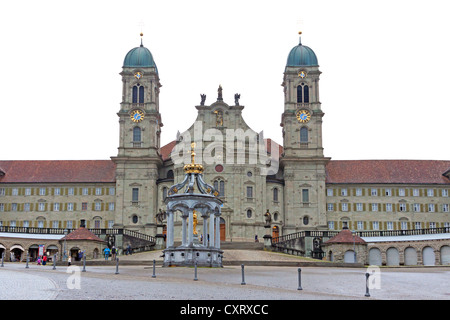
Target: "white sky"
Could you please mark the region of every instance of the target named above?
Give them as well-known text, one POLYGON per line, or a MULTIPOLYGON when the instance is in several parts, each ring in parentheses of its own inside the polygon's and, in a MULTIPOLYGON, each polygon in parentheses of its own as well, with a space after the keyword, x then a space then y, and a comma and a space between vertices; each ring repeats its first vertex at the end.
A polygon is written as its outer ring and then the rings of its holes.
POLYGON ((117 154, 119 135, 118 111, 120 107, 122 84, 120 74, 124 57, 129 50, 139 45, 141 28, 144 34, 144 45, 150 49, 157 64, 162 85, 160 96, 160 110, 164 126, 162 130, 162 145, 174 140, 177 131, 183 132, 194 122, 201 92, 207 95, 206 104, 216 102, 218 85, 222 84, 225 103, 234 104, 234 93, 240 93, 244 119, 257 132, 264 130, 264 136, 282 144, 280 121, 284 106, 282 82, 284 69, 289 51, 298 44, 298 30, 303 31, 302 43, 315 51, 322 73, 320 83, 320 98, 325 115, 323 119, 323 136, 324 154, 334 159, 450 159, 449 137, 450 117, 449 83, 450 61, 449 33, 450 29, 449 0, 403 1, 280 0, 276 1, 231 0, 223 1, 134 1, 44 1, 3 1, 0 6, 0 160, 87 159, 106 159, 117 154))

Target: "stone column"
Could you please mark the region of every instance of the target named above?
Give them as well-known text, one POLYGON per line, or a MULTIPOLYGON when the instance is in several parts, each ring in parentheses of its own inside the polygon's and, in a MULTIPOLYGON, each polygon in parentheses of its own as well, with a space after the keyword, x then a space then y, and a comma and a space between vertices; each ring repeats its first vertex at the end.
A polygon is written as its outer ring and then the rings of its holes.
POLYGON ((173 247, 174 243, 174 214, 172 210, 170 210, 169 212, 168 210, 167 225, 167 232, 166 247, 168 248, 173 247))
POLYGON ((215 240, 214 233, 214 213, 212 212, 210 213, 209 224, 209 241, 208 246, 212 248, 214 247, 214 238, 215 240))
POLYGON ((192 246, 193 242, 193 209, 191 208, 189 208, 189 216, 188 233, 188 241, 187 245, 190 246, 192 246))
POLYGON ((206 247, 208 246, 207 240, 208 224, 208 218, 207 214, 203 215, 202 214, 203 220, 203 246, 206 247))
POLYGON ((186 218, 187 218, 183 213, 182 218, 182 246, 186 246, 186 222, 187 224, 186 218))
POLYGON ((215 216, 215 248, 220 249, 220 215, 216 215, 218 216, 215 216))

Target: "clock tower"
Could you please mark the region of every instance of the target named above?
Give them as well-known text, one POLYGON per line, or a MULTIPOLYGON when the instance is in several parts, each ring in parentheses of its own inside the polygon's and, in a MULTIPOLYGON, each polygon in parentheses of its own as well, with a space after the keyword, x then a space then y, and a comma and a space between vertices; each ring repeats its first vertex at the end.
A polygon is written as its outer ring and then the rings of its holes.
POLYGON ((287 61, 282 85, 284 89, 285 100, 281 123, 282 128, 284 153, 280 159, 280 164, 284 172, 285 186, 284 190, 285 194, 284 210, 285 214, 284 234, 303 230, 327 229, 326 211, 325 166, 330 159, 323 156, 322 137, 322 118, 324 114, 321 109, 321 104, 319 98, 319 82, 320 72, 317 58, 313 50, 306 46, 302 45, 300 37, 299 44, 290 51, 287 61))
POLYGON ((159 151, 160 147, 161 117, 159 110, 159 90, 161 86, 157 68, 150 50, 143 46, 141 38, 141 45, 129 51, 125 57, 121 74, 123 86, 122 91, 122 100, 118 114, 120 127, 119 147, 117 156, 111 158, 116 164, 116 192, 115 227, 129 229, 149 234, 156 234, 155 218, 157 210, 157 196, 156 181, 158 177, 158 169, 163 165, 159 151))

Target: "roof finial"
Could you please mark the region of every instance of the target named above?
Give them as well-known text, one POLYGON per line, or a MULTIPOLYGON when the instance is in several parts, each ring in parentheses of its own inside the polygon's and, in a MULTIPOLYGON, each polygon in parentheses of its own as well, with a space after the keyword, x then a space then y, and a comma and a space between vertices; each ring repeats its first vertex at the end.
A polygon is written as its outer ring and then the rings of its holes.
POLYGON ((299 45, 303 45, 301 43, 301 36, 302 32, 300 31, 298 32, 299 36, 299 45))
POLYGON ((141 39, 141 45, 139 46, 143 47, 143 33, 142 32, 140 33, 141 39))

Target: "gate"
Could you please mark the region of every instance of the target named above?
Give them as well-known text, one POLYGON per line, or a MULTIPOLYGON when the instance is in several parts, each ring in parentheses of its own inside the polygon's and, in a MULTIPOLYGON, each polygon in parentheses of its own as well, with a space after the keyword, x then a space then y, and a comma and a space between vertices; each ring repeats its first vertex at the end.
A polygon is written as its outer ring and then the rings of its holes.
POLYGON ((434 266, 435 264, 435 255, 434 250, 433 248, 428 246, 424 248, 422 253, 423 257, 423 265, 434 266))
POLYGON ((405 261, 405 265, 417 265, 418 263, 417 251, 413 247, 409 247, 405 249, 404 254, 405 261))

